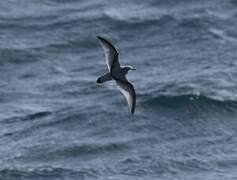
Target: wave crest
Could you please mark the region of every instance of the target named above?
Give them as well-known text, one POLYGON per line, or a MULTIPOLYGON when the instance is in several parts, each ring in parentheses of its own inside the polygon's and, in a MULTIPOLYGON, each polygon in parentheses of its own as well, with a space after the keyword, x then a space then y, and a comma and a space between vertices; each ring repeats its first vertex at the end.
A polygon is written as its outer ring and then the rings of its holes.
POLYGON ((154 106, 152 107, 158 106, 166 108, 174 109, 189 108, 193 109, 192 108, 204 110, 217 110, 221 109, 229 111, 235 111, 233 110, 237 108, 237 101, 231 100, 221 100, 215 99, 204 95, 200 95, 186 94, 188 95, 184 95, 168 96, 162 95, 154 97, 149 97, 144 100, 144 104, 150 106, 154 106))

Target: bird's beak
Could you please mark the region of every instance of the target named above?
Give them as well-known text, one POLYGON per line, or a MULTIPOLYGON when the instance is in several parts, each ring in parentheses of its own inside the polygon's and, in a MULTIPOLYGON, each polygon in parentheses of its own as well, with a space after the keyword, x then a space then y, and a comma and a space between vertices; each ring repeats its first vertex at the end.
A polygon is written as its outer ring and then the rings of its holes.
POLYGON ((132 68, 131 70, 136 70, 136 68, 132 68))

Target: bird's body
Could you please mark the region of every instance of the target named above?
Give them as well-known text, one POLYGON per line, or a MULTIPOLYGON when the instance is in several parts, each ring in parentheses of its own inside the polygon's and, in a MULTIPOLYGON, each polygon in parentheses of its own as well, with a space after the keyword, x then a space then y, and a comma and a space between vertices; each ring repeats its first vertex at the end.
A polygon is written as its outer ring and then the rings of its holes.
POLYGON ((128 66, 121 66, 118 59, 118 53, 115 47, 107 40, 99 36, 97 36, 97 37, 103 48, 105 52, 105 56, 107 67, 108 65, 109 72, 101 76, 97 79, 97 83, 103 83, 107 81, 114 80, 115 80, 116 84, 118 88, 123 94, 127 100, 130 112, 133 114, 135 110, 136 100, 136 94, 133 86, 126 78, 126 74, 127 74, 129 70, 135 70, 132 66, 126 65, 128 66))

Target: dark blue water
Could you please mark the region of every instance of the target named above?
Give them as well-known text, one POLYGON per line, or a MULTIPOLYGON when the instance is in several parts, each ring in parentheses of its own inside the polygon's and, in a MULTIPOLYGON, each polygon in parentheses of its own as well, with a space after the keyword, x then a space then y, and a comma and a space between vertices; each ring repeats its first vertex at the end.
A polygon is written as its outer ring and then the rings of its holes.
POLYGON ((62 0, 5 0, 0 2, 0 180, 75 180, 86 179, 115 180, 192 180, 232 180, 237 179, 237 22, 237 2, 233 0, 179 0, 120 1, 115 3, 107 0, 90 1, 62 0), (130 64, 135 66, 137 71, 128 73, 128 79, 133 83, 137 93, 137 105, 134 117, 129 114, 126 101, 113 82, 100 85, 95 84, 97 77, 107 71, 102 48, 96 39, 96 34, 110 39, 119 49, 121 64, 130 64))

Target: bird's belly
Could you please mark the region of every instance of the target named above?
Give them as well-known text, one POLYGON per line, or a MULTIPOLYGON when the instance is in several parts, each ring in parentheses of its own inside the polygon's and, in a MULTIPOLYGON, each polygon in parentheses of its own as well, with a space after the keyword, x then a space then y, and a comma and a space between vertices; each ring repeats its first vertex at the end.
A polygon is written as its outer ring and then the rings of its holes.
POLYGON ((125 81, 126 79, 125 73, 124 75, 122 72, 114 72, 112 73, 111 74, 112 79, 119 81, 125 81))

